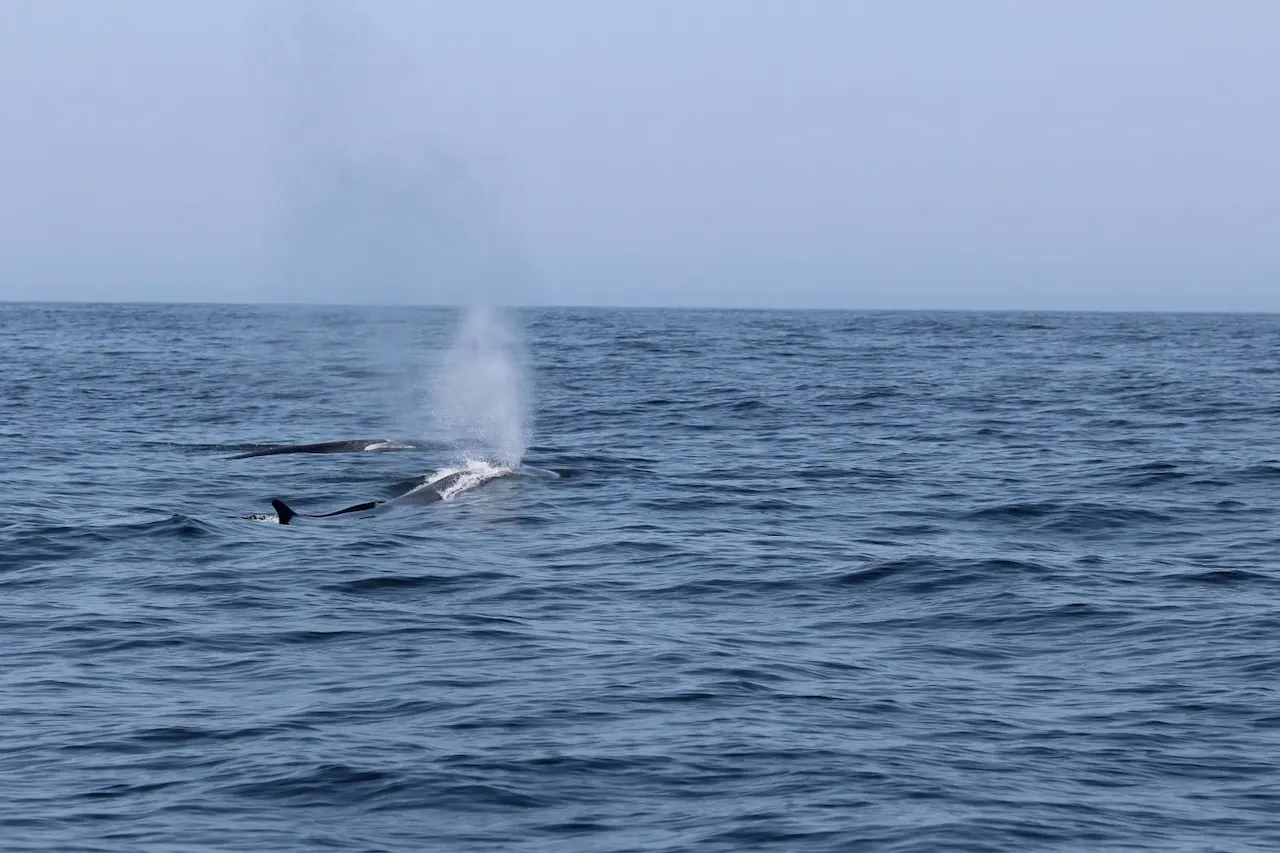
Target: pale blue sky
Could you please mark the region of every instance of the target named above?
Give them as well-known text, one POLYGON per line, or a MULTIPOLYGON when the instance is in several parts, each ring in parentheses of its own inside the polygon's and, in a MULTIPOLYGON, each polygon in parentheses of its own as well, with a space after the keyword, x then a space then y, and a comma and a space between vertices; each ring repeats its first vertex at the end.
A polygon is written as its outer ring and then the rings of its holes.
POLYGON ((814 0, 548 0, 501 3, 111 0, 0 0, 0 299, 457 303, 478 297, 513 303, 828 307, 1280 310, 1280 4, 1271 0, 1060 0, 1056 2, 818 2, 814 0))

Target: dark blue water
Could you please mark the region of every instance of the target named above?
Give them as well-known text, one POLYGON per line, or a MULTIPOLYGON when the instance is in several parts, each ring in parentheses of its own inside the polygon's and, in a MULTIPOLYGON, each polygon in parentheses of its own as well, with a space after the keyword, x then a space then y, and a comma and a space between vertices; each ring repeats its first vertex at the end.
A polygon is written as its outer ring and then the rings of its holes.
POLYGON ((423 309, 0 305, 0 849, 48 851, 539 850, 1276 850, 1280 835, 1280 316, 773 313, 547 310, 514 313, 531 424, 521 470, 431 506, 281 525, 250 519, 278 496, 307 512, 393 497, 466 455, 430 410, 460 315, 423 309), (384 437, 424 438, 415 450, 227 459, 258 444, 384 437))

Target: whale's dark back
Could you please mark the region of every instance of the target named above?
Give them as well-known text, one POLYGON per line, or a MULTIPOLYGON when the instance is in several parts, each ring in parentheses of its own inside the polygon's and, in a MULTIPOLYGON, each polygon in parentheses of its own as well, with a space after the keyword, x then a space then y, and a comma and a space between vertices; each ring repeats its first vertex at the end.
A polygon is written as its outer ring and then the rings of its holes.
POLYGON ((272 455, 295 454, 343 453, 364 451, 371 446, 386 443, 381 438, 370 440, 350 440, 334 441, 306 444, 284 445, 275 445, 252 450, 230 457, 233 460, 245 459, 272 455))

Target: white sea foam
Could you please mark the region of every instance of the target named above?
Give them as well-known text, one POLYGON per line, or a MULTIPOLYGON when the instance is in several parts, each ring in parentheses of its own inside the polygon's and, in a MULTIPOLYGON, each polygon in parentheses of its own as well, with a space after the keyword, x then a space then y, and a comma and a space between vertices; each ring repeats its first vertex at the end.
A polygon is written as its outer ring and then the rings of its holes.
POLYGON ((440 491, 441 499, 447 500, 491 480, 516 473, 511 467, 497 465, 481 460, 468 460, 464 465, 441 469, 430 475, 423 483, 406 493, 406 495, 425 489, 431 489, 442 480, 456 474, 460 475, 453 483, 440 491))
POLYGON ((511 468, 499 465, 494 465, 481 461, 472 461, 463 469, 463 473, 454 484, 441 491, 442 499, 447 500, 463 492, 476 487, 484 483, 513 473, 511 468))

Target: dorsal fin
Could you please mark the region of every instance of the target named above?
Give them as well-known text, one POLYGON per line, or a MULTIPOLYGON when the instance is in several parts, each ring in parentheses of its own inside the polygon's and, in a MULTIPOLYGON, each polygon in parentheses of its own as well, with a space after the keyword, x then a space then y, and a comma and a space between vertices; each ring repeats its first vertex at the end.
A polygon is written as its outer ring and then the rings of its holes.
POLYGON ((272 499, 271 504, 274 510, 277 512, 279 524, 286 525, 298 514, 282 501, 276 499, 272 499))

